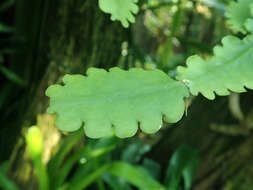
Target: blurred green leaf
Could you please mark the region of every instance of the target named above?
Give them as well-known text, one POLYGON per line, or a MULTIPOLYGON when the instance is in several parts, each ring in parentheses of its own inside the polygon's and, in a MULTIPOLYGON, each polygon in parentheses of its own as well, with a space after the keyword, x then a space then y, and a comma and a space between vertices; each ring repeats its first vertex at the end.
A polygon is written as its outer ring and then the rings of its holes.
POLYGON ((62 163, 64 161, 65 157, 72 149, 80 139, 84 131, 80 130, 76 132, 68 135, 64 140, 56 154, 55 154, 49 162, 48 165, 48 170, 50 179, 53 179, 62 163))
POLYGON ((0 23, 0 32, 6 33, 13 32, 14 28, 12 27, 8 27, 10 26, 5 25, 2 23, 0 23))
POLYGON ((96 181, 96 179, 100 177, 111 168, 111 164, 107 164, 100 167, 94 171, 94 170, 90 173, 88 175, 81 177, 83 178, 78 178, 81 180, 74 182, 76 183, 72 183, 64 185, 63 188, 64 189, 69 190, 67 189, 76 190, 80 190, 84 189, 92 183, 96 181))
POLYGON ((87 176, 93 172, 96 164, 95 165, 96 160, 94 159, 89 160, 89 162, 88 163, 86 159, 83 159, 83 163, 80 162, 78 165, 78 166, 74 173, 72 178, 67 182, 65 182, 61 188, 66 189, 66 188, 76 186, 74 185, 81 182, 84 178, 84 176, 87 176))
POLYGON ((174 57, 172 55, 172 43, 171 38, 168 38, 165 42, 160 44, 158 50, 158 52, 157 52, 159 56, 158 61, 158 68, 162 69, 169 65, 170 64, 169 59, 170 57, 174 57))
POLYGON ((98 144, 100 144, 99 146, 90 148, 89 145, 86 145, 79 150, 75 152, 72 156, 70 156, 67 160, 63 165, 63 166, 59 171, 57 176, 54 176, 53 181, 54 181, 53 188, 54 189, 58 188, 64 181, 75 163, 79 162, 78 161, 86 163, 87 162, 91 159, 94 159, 109 152, 115 148, 115 144, 113 143, 108 144, 108 139, 110 138, 105 138, 107 139, 103 139, 99 140, 98 144), (106 141, 107 143, 103 143, 103 141, 106 141), (103 145, 103 146, 100 145, 104 144, 103 145))
POLYGON ((253 19, 247 19, 245 23, 245 27, 247 30, 248 31, 252 33, 253 33, 253 19))
POLYGON ((139 141, 140 142, 136 142, 132 143, 126 147, 126 149, 122 152, 121 159, 121 160, 125 161, 129 163, 136 163, 141 159, 142 155, 148 152, 151 148, 151 146, 147 144, 145 145, 139 141))
POLYGON ((200 156, 199 151, 187 145, 181 145, 172 156, 166 173, 165 183, 167 187, 168 190, 178 190, 181 179, 183 176, 184 184, 184 188, 185 190, 189 190, 191 187, 197 168, 200 162, 200 156))
POLYGON ((23 80, 16 74, 5 67, 1 65, 0 66, 0 71, 6 78, 15 83, 19 85, 24 86, 25 84, 23 80))
MULTIPOLYGON (((54 175, 50 174, 51 180, 55 183, 52 183, 52 189, 56 189, 63 184, 75 164, 78 164, 81 169, 82 170, 82 165, 86 166, 88 167, 84 169, 85 171, 90 168, 87 166, 90 162, 90 160, 99 158, 99 157, 108 153, 114 149, 118 141, 119 140, 114 137, 107 137, 109 138, 104 138, 96 141, 92 140, 88 141, 85 145, 85 146, 78 150, 68 157, 68 159, 64 159, 61 161, 66 160, 65 162, 60 164, 63 167, 58 167, 58 170, 54 172, 54 175), (77 163, 80 162, 80 164, 77 163)), ((78 179, 83 178, 84 174, 83 171, 78 171, 77 173, 76 171, 73 177, 75 181, 78 179)), ((67 153, 66 149, 63 150, 60 146, 60 153, 66 151, 67 153)), ((79 139, 79 134, 75 134, 77 135, 77 139, 79 139)), ((64 142, 61 146, 63 146, 67 143, 64 142)), ((69 138, 64 140, 69 141, 69 138)), ((50 164, 52 164, 52 161, 50 161, 50 164)), ((63 156, 65 155, 62 153, 62 157, 63 156)), ((52 167, 51 165, 50 168, 52 167)))
POLYGON ((19 189, 15 184, 14 182, 13 182, 9 179, 0 171, 0 188, 3 188, 3 190, 19 190, 19 189))
POLYGON ((103 180, 109 185, 112 190, 132 190, 131 186, 122 178, 114 176, 108 173, 107 173, 103 175, 103 180))
POLYGON ((146 158, 145 157, 141 166, 147 170, 148 172, 154 179, 159 180, 161 171, 161 166, 159 165, 160 164, 151 159, 146 158))
POLYGON ((4 190, 19 190, 19 189, 13 181, 7 177, 7 172, 9 167, 9 163, 7 160, 6 162, 2 162, 0 165, 0 189, 2 188, 4 190))
POLYGON ((53 189, 57 189, 64 181, 68 175, 74 164, 79 161, 82 157, 84 157, 86 151, 87 151, 86 147, 84 147, 82 148, 76 152, 69 158, 68 158, 66 162, 64 162, 63 167, 56 173, 59 174, 51 177, 53 177, 52 181, 55 183, 52 183, 52 187, 53 189))
POLYGON ((178 31, 182 25, 184 14, 185 13, 183 9, 181 4, 181 0, 178 0, 177 4, 176 8, 177 6, 177 9, 175 13, 174 13, 172 17, 171 30, 171 36, 175 36, 175 35, 178 31))
POLYGON ((117 161, 100 167, 84 178, 77 182, 73 184, 69 185, 65 185, 65 187, 61 189, 67 189, 71 188, 71 190, 79 190, 83 189, 87 187, 92 183, 96 181, 96 179, 100 177, 105 173, 109 173, 113 175, 121 178, 125 180, 129 183, 141 189, 150 190, 163 190, 165 189, 162 185, 147 174, 143 172, 137 167, 121 161, 117 161))
POLYGON ((163 190, 165 189, 159 182, 155 180, 149 175, 143 172, 137 167, 133 165, 127 164, 129 163, 121 162, 120 161, 112 164, 112 166, 108 172, 114 175, 122 178, 129 182, 131 184, 141 189, 152 190, 163 190))
POLYGON ((175 3, 171 1, 161 1, 153 0, 149 0, 146 5, 146 7, 144 7, 144 10, 150 10, 155 11, 153 10, 159 9, 163 7, 170 7, 176 4, 177 3, 175 3))
MULTIPOLYGON (((6 47, 6 48, 1 49, 0 52, 0 56, 2 56, 6 54, 12 54, 16 52, 16 50, 15 49, 6 47)), ((4 60, 3 59, 0 61, 0 62, 4 60)))
POLYGON ((120 139, 115 137, 116 136, 110 136, 97 140, 91 140, 95 143, 90 143, 92 148, 87 156, 88 159, 94 158, 99 156, 106 152, 110 151, 115 148, 117 144, 121 141, 120 139))
POLYGON ((9 166, 9 161, 5 161, 1 163, 0 166, 0 172, 3 172, 1 173, 6 174, 8 170, 9 166))
POLYGON ((12 6, 13 6, 16 1, 17 0, 5 0, 0 6, 0 12, 4 11, 11 7, 12 6))
POLYGON ((243 0, 236 2, 232 1, 226 13, 227 19, 228 17, 228 22, 231 26, 231 28, 237 31, 239 31, 245 34, 246 32, 244 25, 245 23, 248 18, 252 18, 253 16, 251 13, 252 5, 252 0, 243 0))

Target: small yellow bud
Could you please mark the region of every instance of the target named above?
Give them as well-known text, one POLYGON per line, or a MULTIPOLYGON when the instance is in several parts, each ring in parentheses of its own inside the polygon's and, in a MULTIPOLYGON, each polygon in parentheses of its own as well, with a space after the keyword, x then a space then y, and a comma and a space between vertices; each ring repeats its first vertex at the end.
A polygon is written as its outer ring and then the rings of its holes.
POLYGON ((40 156, 41 156, 42 152, 43 145, 42 143, 42 139, 40 131, 37 126, 33 126, 29 128, 26 136, 26 142, 32 158, 34 158, 40 156))

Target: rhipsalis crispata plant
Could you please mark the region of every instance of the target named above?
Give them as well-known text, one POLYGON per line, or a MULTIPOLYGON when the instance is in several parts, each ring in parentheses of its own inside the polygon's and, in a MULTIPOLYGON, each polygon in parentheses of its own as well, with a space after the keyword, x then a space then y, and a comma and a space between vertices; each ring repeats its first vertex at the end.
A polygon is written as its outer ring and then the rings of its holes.
MULTIPOLYGON (((226 14, 230 28, 246 35, 243 39, 233 36, 226 36, 221 41, 221 45, 213 47, 213 56, 207 60, 195 55, 188 58, 186 64, 186 68, 181 66, 177 68, 176 80, 172 79, 166 74, 159 70, 146 71, 139 68, 135 68, 125 71, 118 68, 113 68, 108 71, 102 69, 90 68, 87 72, 87 76, 77 75, 66 75, 63 79, 64 85, 52 85, 46 90, 46 95, 50 97, 50 105, 48 112, 57 114, 56 126, 60 129, 66 131, 76 131, 84 124, 84 130, 87 136, 93 138, 98 138, 106 136, 112 133, 121 138, 133 136, 137 132, 138 126, 144 133, 156 133, 160 128, 163 120, 169 123, 174 123, 178 121, 182 118, 185 107, 184 99, 188 97, 190 94, 196 96, 200 93, 205 97, 211 100, 215 98, 215 95, 225 96, 230 94, 230 91, 240 93, 246 91, 245 87, 249 89, 253 89, 253 4, 251 0, 244 0, 230 5, 226 14)), ((103 11, 111 14, 112 20, 119 20, 126 28, 128 25, 128 21, 134 22, 134 17, 131 13, 137 13, 138 8, 135 0, 99 0, 100 7, 103 11)))

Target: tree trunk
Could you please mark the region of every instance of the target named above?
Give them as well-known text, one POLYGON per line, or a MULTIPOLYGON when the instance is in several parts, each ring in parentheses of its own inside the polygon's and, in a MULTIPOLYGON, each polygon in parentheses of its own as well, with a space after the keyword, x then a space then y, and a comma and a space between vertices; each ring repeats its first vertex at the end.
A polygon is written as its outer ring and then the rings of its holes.
MULTIPOLYGON (((37 48, 37 59, 32 59, 34 60, 29 83, 28 89, 22 98, 28 103, 25 110, 23 107, 23 116, 19 123, 23 125, 19 131, 22 131, 21 135, 17 132, 16 137, 20 135, 12 154, 11 161, 10 175, 19 185, 23 189, 36 189, 37 184, 33 182, 34 176, 31 163, 28 156, 25 146, 24 135, 26 128, 36 123, 36 116, 45 112, 48 105, 48 99, 45 95, 46 88, 51 84, 59 82, 63 75, 67 73, 79 73, 84 74, 88 67, 98 67, 107 69, 114 66, 118 63, 121 53, 121 43, 128 40, 128 30, 123 29, 119 22, 111 22, 108 15, 103 14, 99 8, 96 1, 90 0, 77 0, 73 1, 65 0, 60 0, 52 1, 48 0, 43 3, 43 16, 37 19, 41 19, 40 31, 37 36, 38 47, 37 48), (40 79, 35 82, 31 80, 35 77, 40 79), (35 75, 40 73, 40 77, 35 75)), ((53 134, 46 133, 43 138, 50 139, 53 134)), ((28 56, 29 51, 26 51, 23 56, 28 56)), ((48 116, 42 115, 41 117, 49 118, 48 116)), ((31 19, 31 15, 25 19, 31 19)), ((28 2, 26 0, 21 2, 28 2)))

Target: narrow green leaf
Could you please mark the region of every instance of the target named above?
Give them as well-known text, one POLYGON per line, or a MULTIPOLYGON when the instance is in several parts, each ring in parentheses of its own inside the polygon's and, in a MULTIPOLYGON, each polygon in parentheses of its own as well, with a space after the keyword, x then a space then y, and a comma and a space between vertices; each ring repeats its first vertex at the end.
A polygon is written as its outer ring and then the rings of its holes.
POLYGON ((187 67, 178 67, 178 74, 177 79, 182 80, 189 87, 192 94, 196 96, 200 92, 204 96, 209 99, 214 99, 215 97, 214 91, 218 95, 224 96, 230 94, 229 90, 236 92, 244 92, 246 91, 244 87, 251 89, 253 89, 253 46, 253 35, 249 35, 242 40, 238 38, 233 36, 228 36, 222 39, 222 46, 216 46, 214 49, 214 56, 206 61, 198 56, 193 56, 187 59, 187 67))
POLYGON ((9 179, 0 171, 0 188, 3 188, 5 190, 19 190, 19 189, 15 184, 14 182, 13 182, 9 179))
MULTIPOLYGON (((70 189, 67 187, 73 187, 77 185, 79 183, 84 180, 84 177, 89 176, 92 172, 96 171, 94 170, 96 163, 97 159, 91 159, 93 160, 89 160, 89 162, 86 162, 82 164, 80 163, 78 166, 78 167, 73 175, 73 176, 67 183, 63 184, 64 185, 60 188, 66 189, 70 189)), ((99 167, 100 168, 103 166, 99 167)))
POLYGON ((247 19, 244 25, 247 30, 248 31, 252 33, 253 33, 253 19, 247 19))
MULTIPOLYGON (((129 183, 141 189, 152 190, 163 190, 165 189, 161 184, 145 173, 140 170, 136 167, 124 162, 118 161, 119 162, 114 162, 110 164, 107 164, 94 171, 94 172, 87 176, 82 180, 72 185, 71 184, 71 189, 74 190, 80 190, 85 188, 95 181, 98 177, 100 177, 105 173, 109 173, 113 175, 124 179, 129 183)), ((70 189, 70 186, 65 187, 70 189)))
POLYGON ((151 159, 147 158, 144 158, 142 165, 142 167, 146 169, 148 172, 153 178, 158 180, 160 177, 161 172, 161 168, 160 164, 151 159))
POLYGON ((56 187, 52 189, 54 189, 58 188, 64 181, 75 163, 77 163, 80 159, 84 158, 86 163, 87 162, 91 159, 93 159, 105 154, 109 152, 115 148, 115 145, 107 145, 107 146, 99 148, 92 149, 90 153, 87 147, 87 146, 82 147, 81 149, 76 152, 65 162, 63 166, 59 172, 59 175, 55 176, 54 181, 53 187, 56 187))
POLYGON ((52 183, 53 189, 57 189, 64 181, 72 168, 74 164, 80 160, 84 155, 86 150, 86 147, 82 147, 79 151, 76 152, 66 161, 61 169, 60 171, 59 169, 58 175, 54 176, 52 181, 54 181, 54 183, 52 183))
POLYGON ((0 164, 0 189, 2 188, 4 190, 19 190, 19 189, 13 181, 6 176, 7 171, 9 166, 9 163, 8 162, 4 162, 0 164))
POLYGON ((11 7, 15 4, 16 1, 14 0, 5 0, 2 4, 1 2, 0 8, 0 12, 4 11, 11 7))
POLYGON ((82 132, 81 130, 71 134, 70 134, 66 137, 61 145, 59 150, 57 152, 52 158, 49 162, 48 165, 48 171, 50 179, 52 179, 55 177, 58 170, 64 160, 65 156, 71 151, 74 145, 79 141, 82 134, 82 132))
POLYGON ((0 172, 4 174, 6 174, 8 170, 9 166, 9 161, 5 161, 1 163, 0 166, 0 172))
POLYGON ((0 71, 6 78, 15 83, 22 86, 25 85, 24 81, 16 74, 5 67, 1 65, 0 66, 0 71))
POLYGON ((135 186, 141 189, 152 190, 163 190, 165 189, 160 183, 155 180, 150 176, 144 172, 143 172, 137 167, 129 164, 125 162, 114 162, 112 166, 108 172, 116 176, 120 177, 124 179, 135 186))
POLYGON ((132 137, 137 131, 139 122, 141 130, 147 133, 155 133, 160 129, 162 122, 162 117, 165 116, 165 121, 172 123, 176 122, 181 119, 184 112, 184 97, 188 97, 188 90, 181 82, 175 81, 170 78, 164 73, 158 70, 146 71, 137 68, 126 71, 116 68, 112 68, 109 73, 102 69, 91 68, 87 71, 88 77, 80 75, 67 75, 63 78, 64 86, 58 85, 52 85, 46 90, 46 95, 50 97, 50 106, 47 113, 57 113, 56 126, 62 130, 69 131, 74 131, 79 129, 84 121, 84 129, 87 136, 93 138, 98 138, 110 135, 114 131, 117 137, 132 137))
POLYGON ((65 186, 63 189, 80 190, 84 189, 92 183, 96 181, 98 177, 99 178, 100 177, 111 168, 111 164, 107 164, 103 166, 102 166, 88 175, 83 177, 82 179, 81 177, 81 180, 76 182, 76 183, 69 185, 65 186))
POLYGON ((128 145, 124 150, 121 155, 121 160, 125 161, 129 163, 135 164, 135 163, 139 162, 143 155, 149 151, 150 151, 151 147, 151 146, 147 144, 143 144, 142 142, 138 141, 128 145))
POLYGON ((127 183, 126 182, 124 179, 120 178, 119 178, 108 173, 107 173, 102 176, 104 181, 109 185, 112 190, 132 190, 131 186, 127 183))
POLYGON ((0 32, 7 33, 15 31, 14 30, 14 28, 12 27, 10 27, 2 23, 0 23, 0 32))
POLYGON ((167 185, 167 189, 170 190, 178 190, 181 179, 182 176, 184 180, 184 182, 185 190, 189 190, 191 187, 193 180, 195 176, 196 170, 199 164, 200 160, 200 156, 199 151, 195 149, 190 147, 187 145, 181 145, 172 156, 166 173, 165 184, 167 185))
POLYGON ((183 20, 185 12, 183 9, 182 2, 180 1, 178 1, 175 6, 177 7, 177 11, 173 14, 172 18, 172 22, 170 28, 171 26, 171 36, 175 36, 182 25, 183 20))

